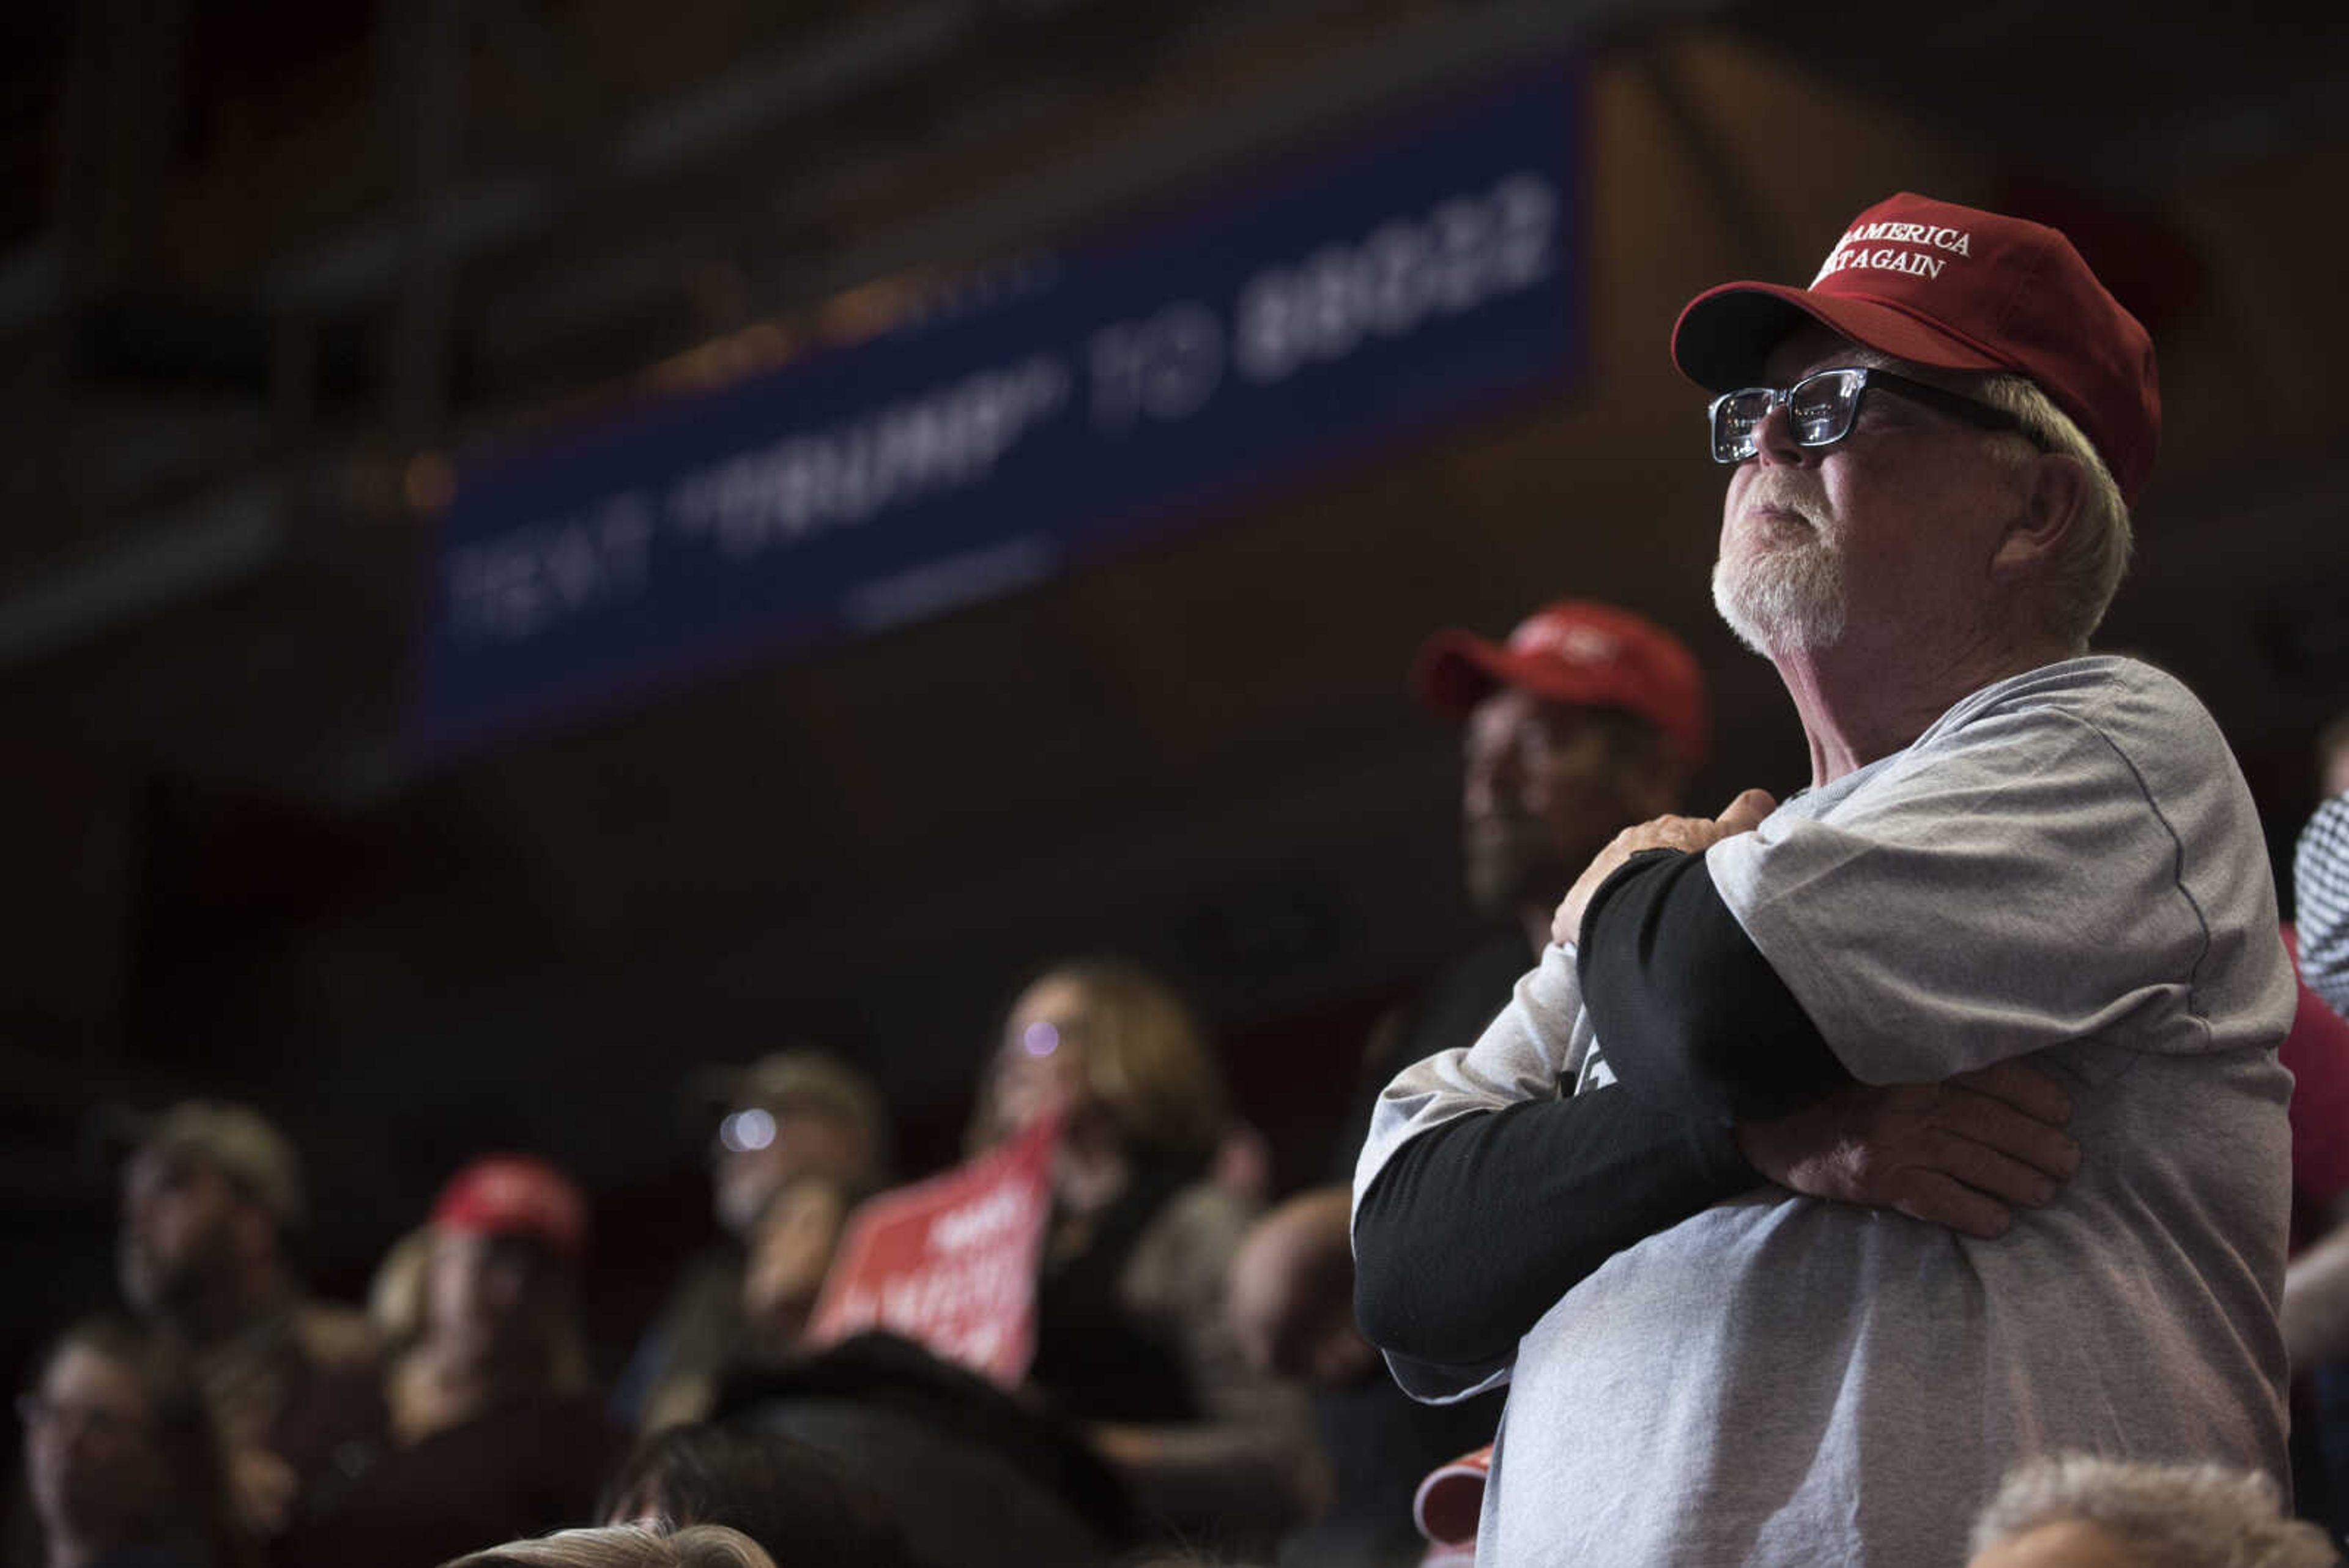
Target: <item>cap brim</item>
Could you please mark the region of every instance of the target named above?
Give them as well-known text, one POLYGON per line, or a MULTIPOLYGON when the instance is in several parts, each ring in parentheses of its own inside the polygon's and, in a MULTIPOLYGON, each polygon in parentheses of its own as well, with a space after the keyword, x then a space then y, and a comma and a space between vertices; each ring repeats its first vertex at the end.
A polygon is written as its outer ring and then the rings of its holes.
POLYGON ((1977 344, 1894 305, 1862 298, 1822 295, 1785 286, 1747 281, 1723 285, 1701 294, 1682 310, 1672 331, 1671 350, 1676 366, 1692 380, 1716 393, 1760 383, 1767 357, 1787 335, 1807 321, 1816 322, 1852 341, 1911 363, 1957 370, 1987 370, 2011 368, 1977 344))
POLYGON ((1413 1498, 1413 1516, 1423 1538, 1437 1546, 1459 1546, 1476 1540, 1484 1498, 1488 1483, 1489 1450, 1473 1454, 1438 1468, 1423 1480, 1413 1498))
POLYGON ((1550 658, 1516 655, 1505 647, 1461 630, 1446 630, 1432 635, 1420 649, 1412 672, 1412 686, 1423 704, 1444 717, 1463 719, 1482 701, 1502 686, 1515 687, 1551 701, 1618 705, 1600 685, 1580 680, 1550 658))

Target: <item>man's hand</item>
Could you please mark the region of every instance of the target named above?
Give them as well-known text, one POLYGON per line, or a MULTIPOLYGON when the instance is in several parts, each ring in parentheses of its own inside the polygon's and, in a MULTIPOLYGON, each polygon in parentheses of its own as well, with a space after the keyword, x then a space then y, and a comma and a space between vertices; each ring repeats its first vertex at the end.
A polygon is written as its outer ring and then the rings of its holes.
POLYGON ((2013 1209, 2044 1207, 2079 1166, 2079 1147, 2060 1130, 2071 1113, 2068 1098, 2052 1078, 2016 1061, 2006 1061, 1939 1083, 1851 1087, 1785 1118, 1737 1123, 1734 1137, 1749 1162, 1772 1181, 1809 1197, 1888 1209, 1980 1239, 1994 1239, 2009 1229, 2013 1209))
POLYGON ((1578 941, 1583 915, 1599 888, 1636 853, 1661 847, 1699 854, 1719 840, 1752 830, 1777 806, 1774 797, 1761 789, 1748 789, 1740 794, 1716 819, 1666 815, 1623 830, 1597 856, 1572 886, 1555 915, 1551 933, 1553 941, 1568 945, 1578 941))

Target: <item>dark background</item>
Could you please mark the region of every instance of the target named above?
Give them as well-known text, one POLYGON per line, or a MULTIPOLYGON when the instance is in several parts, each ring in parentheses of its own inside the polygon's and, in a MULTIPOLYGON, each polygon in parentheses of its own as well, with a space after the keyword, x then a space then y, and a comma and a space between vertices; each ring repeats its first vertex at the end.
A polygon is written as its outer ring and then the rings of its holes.
POLYGON ((1900 188, 2055 222, 2153 330, 2165 365, 2165 452, 2139 514, 2142 556, 2102 641, 2175 668, 2206 696, 2235 744, 2282 851, 2314 798, 2310 738, 2349 698, 2349 454, 2337 423, 2349 22, 2279 26, 2257 8, 1991 4, 1868 15, 1826 4, 1510 5, 1458 0, 908 0, 68 5, 21 0, 0 12, 0 1361, 16 1376, 38 1339, 110 1293, 111 1181, 88 1135, 92 1107, 203 1092, 250 1097, 284 1120, 313 1167, 317 1278, 349 1295, 456 1162, 492 1147, 539 1149, 573 1168, 595 1197, 598 1345, 616 1359, 680 1255, 709 1234, 698 1123, 679 1096, 693 1065, 817 1041, 861 1063, 890 1094, 910 1175, 950 1160, 996 1016, 1022 977, 1059 954, 1116 949, 1162 965, 1201 999, 1286 1188, 1319 1173, 1369 1023, 1470 938, 1453 846, 1457 737, 1411 705, 1402 676, 1425 633, 1455 623, 1497 635, 1539 601, 1567 592, 1625 602, 1683 630, 1714 680, 1718 742, 1698 800, 1803 782, 1801 737, 1773 676, 1718 628, 1704 591, 1721 481, 1663 344, 1684 298, 1731 276, 1806 279, 1850 214, 1900 188), (1002 600, 797 660, 757 664, 428 769, 400 741, 435 498, 455 453, 727 373, 730 344, 852 342, 900 295, 1198 200, 1318 139, 1568 45, 1587 60, 1588 369, 1569 390, 1251 495, 1163 545, 1002 600))

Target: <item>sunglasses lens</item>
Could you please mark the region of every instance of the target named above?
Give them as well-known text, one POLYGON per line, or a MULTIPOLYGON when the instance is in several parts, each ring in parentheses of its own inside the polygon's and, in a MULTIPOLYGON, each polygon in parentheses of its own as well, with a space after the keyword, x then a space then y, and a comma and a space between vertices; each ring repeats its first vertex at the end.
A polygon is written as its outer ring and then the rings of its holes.
POLYGON ((1738 462, 1753 456, 1756 449, 1754 432, 1771 408, 1772 395, 1769 389, 1754 389, 1729 393, 1717 400, 1713 408, 1713 455, 1718 462, 1738 462))
POLYGON ((1838 441, 1849 432, 1864 378, 1852 370, 1836 370, 1811 377, 1795 386, 1789 398, 1789 416, 1796 442, 1806 447, 1824 445, 1838 441))

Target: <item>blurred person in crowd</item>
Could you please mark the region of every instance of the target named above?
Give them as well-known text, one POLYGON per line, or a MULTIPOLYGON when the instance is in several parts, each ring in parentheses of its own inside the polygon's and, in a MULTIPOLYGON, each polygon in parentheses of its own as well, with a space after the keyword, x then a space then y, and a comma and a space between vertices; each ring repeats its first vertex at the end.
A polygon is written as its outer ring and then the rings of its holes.
POLYGON ((865 1077, 827 1054, 803 1049, 774 1053, 744 1068, 711 1068, 696 1076, 699 1100, 722 1107, 710 1150, 714 1207, 725 1240, 689 1266, 622 1376, 612 1403, 617 1418, 646 1432, 706 1417, 727 1366, 740 1359, 771 1360, 793 1347, 812 1308, 848 1210, 885 1183, 889 1157, 889 1124, 882 1096, 865 1077))
POLYGON ((2349 713, 2344 713, 2330 721, 2319 731, 2315 743, 2320 794, 2327 799, 2349 793, 2349 713))
MULTIPOLYGON (((1229 1270, 1227 1307, 1242 1353, 1259 1370, 1301 1382, 1318 1392, 1349 1388, 1383 1369, 1377 1352, 1361 1334, 1352 1314, 1352 1262, 1344 1243, 1349 1196, 1342 1187, 1324 1186, 1300 1192, 1270 1210, 1250 1228, 1229 1270), (1329 1246, 1333 1210, 1339 1247, 1329 1246)), ((1456 1445, 1436 1456, 1435 1463, 1459 1450, 1456 1445)))
POLYGON ((1437 632, 1421 649, 1411 679, 1422 702, 1463 727, 1462 841, 1466 893, 1495 930, 1377 1026, 1329 1185, 1297 1196, 1261 1220, 1233 1274, 1235 1324, 1257 1366, 1308 1382, 1323 1445, 1334 1466, 1335 1495, 1328 1514, 1289 1541, 1287 1553, 1299 1561, 1370 1564, 1414 1563, 1424 1547, 1411 1516, 1417 1484, 1434 1467, 1490 1440, 1501 1407, 1498 1394, 1434 1408, 1415 1404, 1398 1391, 1353 1322, 1349 1182, 1380 1089, 1408 1064, 1475 1042, 1546 943, 1550 917, 1577 872, 1622 828, 1675 809, 1707 742, 1706 701, 1700 666, 1681 641, 1649 619, 1610 605, 1567 598, 1545 606, 1519 623, 1504 645, 1457 628, 1437 632))
POLYGON ((43 1539, 45 1568, 247 1568, 257 1559, 234 1507, 213 1410, 177 1339, 125 1320, 103 1316, 81 1321, 62 1334, 43 1358, 34 1387, 17 1399, 25 1431, 27 1489, 43 1539))
POLYGON ((1051 1114, 1061 1117, 1061 1144, 1053 1174, 1054 1205, 1038 1287, 1037 1349, 1030 1378, 1068 1417, 1088 1424, 1099 1449, 1126 1478, 1143 1511, 1180 1527, 1261 1535, 1289 1521, 1313 1490, 1316 1457, 1306 1413, 1296 1392, 1250 1369, 1237 1349, 1224 1304, 1227 1270, 1252 1215, 1247 1202, 1211 1171, 1230 1120, 1224 1081, 1194 1012, 1168 984, 1138 965, 1122 960, 1090 960, 1054 966, 1025 989, 1011 1006, 978 1096, 968 1140, 974 1153, 995 1146, 1051 1114))
POLYGON ((405 1352, 420 1336, 424 1324, 429 1269, 435 1232, 429 1223, 406 1232, 387 1250, 371 1277, 366 1303, 366 1314, 388 1357, 405 1352))
POLYGON ((1490 1440, 1499 1414, 1499 1397, 1482 1397, 1439 1408, 1414 1406, 1394 1388, 1378 1355, 1356 1324, 1353 1303, 1354 1269, 1346 1229, 1350 1193, 1342 1184, 1309 1189, 1277 1206, 1250 1229, 1230 1269, 1228 1310, 1242 1353, 1259 1373, 1294 1380, 1309 1392, 1321 1447, 1331 1467, 1330 1490, 1324 1508, 1281 1541, 1282 1563, 1331 1568, 1403 1568, 1421 1560, 1425 1546, 1413 1521, 1412 1500, 1422 1479, 1446 1460, 1490 1440))
POLYGON ((393 1567, 439 1560, 480 1542, 533 1532, 590 1518, 599 1483, 622 1448, 588 1376, 576 1299, 578 1271, 588 1240, 587 1201, 567 1177, 543 1159, 496 1154, 470 1162, 445 1184, 431 1210, 419 1334, 388 1370, 389 1441, 353 1480, 330 1511, 290 1542, 291 1562, 393 1567))
POLYGON ((2295 919, 2299 942, 2297 959, 2301 978, 2336 1011, 2349 1015, 2349 794, 2340 794, 2322 803, 2303 828, 2296 844, 2293 868, 2295 919))
POLYGON ((1647 618, 1612 606, 1570 599, 1549 604, 1521 622, 1502 645, 1459 628, 1438 632, 1423 646, 1412 676, 1414 689, 1427 708, 1463 725, 1464 741, 1462 806, 1464 878, 1471 901, 1487 917, 1512 921, 1523 938, 1516 950, 1528 961, 1545 947, 1557 902, 1579 870, 1622 828, 1677 807, 1691 773, 1703 760, 1709 727, 1701 669, 1680 639, 1647 618))
POLYGON ((384 1422, 378 1345, 363 1314, 305 1297, 292 1254, 307 1216, 301 1168, 291 1141, 262 1115, 245 1105, 191 1099, 150 1118, 129 1118, 134 1149, 123 1168, 119 1270, 122 1293, 138 1315, 186 1345, 220 1423, 241 1516, 256 1536, 274 1537, 338 1484, 354 1455, 380 1440, 384 1422))
POLYGON ((2349 964, 2349 715, 2322 729, 2315 747, 2322 784, 2328 798, 2301 832, 2294 860, 2295 923, 2284 932, 2303 987, 2292 1033, 2284 1048, 2284 1062, 2294 1073, 2295 1238, 2312 1230, 2302 1209, 2323 1204, 2324 1241, 2296 1255, 2287 1277, 2283 1316, 2287 1345, 2296 1370, 2349 1357, 2349 1202, 2334 1203, 2349 1187, 2349 1088, 2335 1088, 2335 1043, 2349 1035, 2341 1016, 2349 988, 2333 971, 2349 964), (2308 1159, 2327 1160, 2326 1179, 2312 1182, 2300 1168, 2308 1159), (2313 1120, 2304 1114, 2320 1107, 2326 1115, 2313 1120))
POLYGON ((667 1428, 645 1439, 607 1484, 598 1511, 605 1524, 638 1524, 664 1532, 712 1523, 736 1529, 758 1542, 781 1565, 853 1563, 861 1568, 919 1568, 920 1563, 890 1517, 881 1494, 850 1472, 839 1458, 783 1434, 703 1422, 667 1428))
POLYGON ((667 1533, 632 1524, 568 1530, 537 1539, 517 1540, 450 1562, 444 1568, 777 1568, 777 1563, 761 1545, 742 1532, 719 1525, 704 1525, 667 1533))
MULTIPOLYGON (((2348 1381, 2333 1364, 2349 1358, 2349 1023, 2302 983, 2291 1030, 2279 1050, 2280 1060, 2294 1079, 2288 1116, 2292 1135, 2292 1237, 2280 1316, 2293 1382, 2291 1439, 2294 1505, 2301 1517, 2335 1521, 2349 1497, 2348 1381)), ((2292 946, 2292 929, 2285 928, 2287 949, 2292 946)))
MULTIPOLYGON (((2329 1520, 2337 1530, 2349 1516, 2349 1090, 2340 1089, 2331 1056, 2312 1050, 2349 1032, 2338 1015, 2349 998, 2349 794, 2337 794, 2321 805, 2301 833, 2294 856, 2295 925, 2287 933, 2303 991, 2292 1036, 2286 1043, 2284 1063, 2293 1071, 2294 1253, 2287 1272, 2282 1322, 2295 1378, 2295 1504, 2303 1517, 2329 1520), (2338 1179, 2321 1185, 2308 1179, 2307 1171, 2321 1168, 2338 1179)), ((2349 747, 2349 720, 2332 724, 2319 738, 2319 759, 2328 788, 2349 787, 2349 779, 2337 777, 2349 747)))
POLYGON ((2165 1465, 2123 1462, 2075 1455, 2034 1461, 2011 1473, 1974 1526, 1970 1568, 2334 1568, 2342 1560, 2318 1528, 2283 1516, 2275 1482, 2267 1476, 2207 1465, 2165 1465))
POLYGON ((1675 359, 1708 388, 1710 454, 1730 470, 1713 589, 1725 620, 1779 670, 1810 742, 1812 785, 1783 806, 1750 789, 1716 819, 1665 817, 1619 834, 1575 880, 1539 964, 1480 1041, 1406 1069, 1385 1092, 1357 1180, 1358 1309, 1406 1387, 1435 1399, 1506 1384, 1510 1395, 1485 1496, 1477 1555, 1502 1563, 1932 1563, 1955 1558, 1971 1518, 2011 1463, 2057 1446, 2127 1458, 2195 1453, 2281 1475, 2285 1464, 2281 1294, 2289 1176, 2282 1040, 2294 998, 2255 809, 2216 723, 2170 676, 2086 648, 2127 562, 2129 504, 2149 470, 2159 421, 2151 343, 2058 233, 2039 224, 1902 193, 1860 215, 1810 287, 1730 284, 1692 302, 1673 334, 1675 359))
POLYGON ((502 1155, 477 1159, 453 1176, 435 1202, 421 1268, 421 1320, 415 1340, 390 1367, 388 1384, 393 1437, 409 1448, 500 1407, 550 1396, 572 1402, 591 1389, 576 1299, 577 1272, 587 1240, 587 1205, 575 1186, 553 1166, 530 1157, 502 1155))

